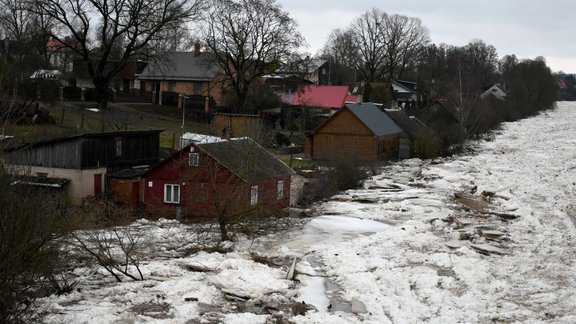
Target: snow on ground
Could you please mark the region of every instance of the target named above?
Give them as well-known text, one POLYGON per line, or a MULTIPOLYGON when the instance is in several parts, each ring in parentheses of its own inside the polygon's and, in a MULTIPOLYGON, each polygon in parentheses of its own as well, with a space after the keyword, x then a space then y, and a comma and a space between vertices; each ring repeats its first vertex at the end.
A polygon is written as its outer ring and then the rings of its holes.
POLYGON ((576 263, 574 250, 576 233, 576 103, 559 103, 557 109, 523 121, 505 124, 493 140, 475 143, 475 153, 431 161, 405 160, 386 167, 365 182, 362 189, 346 191, 314 207, 314 216, 304 228, 280 235, 272 235, 261 243, 239 242, 234 252, 186 253, 199 237, 187 227, 172 221, 142 222, 136 225, 147 228, 149 257, 142 266, 146 281, 116 283, 97 267, 78 267, 70 276, 79 282, 76 291, 68 295, 47 297, 39 300, 38 311, 47 323, 184 323, 188 322, 271 323, 281 316, 297 323, 384 323, 533 322, 576 323, 576 263), (296 281, 288 280, 285 273, 296 256, 296 281), (254 262, 254 252, 275 262, 254 262))

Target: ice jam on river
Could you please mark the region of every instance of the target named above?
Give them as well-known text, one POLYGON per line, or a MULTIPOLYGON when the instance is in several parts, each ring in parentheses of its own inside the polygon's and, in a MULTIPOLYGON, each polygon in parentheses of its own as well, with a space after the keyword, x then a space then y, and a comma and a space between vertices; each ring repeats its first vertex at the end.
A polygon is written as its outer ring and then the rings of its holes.
POLYGON ((166 220, 155 222, 141 221, 133 226, 147 227, 151 258, 141 264, 146 281, 115 283, 99 268, 76 268, 73 273, 79 289, 68 295, 47 297, 40 300, 38 310, 48 323, 194 323, 213 322, 236 323, 272 323, 284 313, 294 323, 388 323, 530 322, 575 323, 576 317, 576 104, 559 102, 556 109, 515 123, 505 123, 492 139, 472 143, 473 152, 445 159, 400 161, 378 170, 377 174, 364 182, 361 189, 344 192, 314 206, 310 222, 301 229, 271 237, 260 244, 237 244, 236 250, 230 253, 202 252, 187 257, 175 253, 191 235, 185 226, 166 220), (291 261, 280 266, 268 265, 253 261, 253 252, 268 258, 283 258, 291 261), (304 312, 281 308, 287 302, 305 307, 304 312))

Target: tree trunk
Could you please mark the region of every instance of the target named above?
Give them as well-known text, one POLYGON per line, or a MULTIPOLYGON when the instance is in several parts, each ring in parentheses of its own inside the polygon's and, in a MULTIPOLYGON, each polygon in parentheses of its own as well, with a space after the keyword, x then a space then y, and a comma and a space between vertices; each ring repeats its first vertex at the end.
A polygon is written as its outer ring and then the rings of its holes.
POLYGON ((229 239, 228 232, 226 227, 227 223, 224 215, 219 215, 218 222, 219 220, 219 225, 221 237, 221 241, 228 241, 229 239))
POLYGON ((109 81, 105 78, 94 77, 93 81, 94 83, 96 99, 97 100, 98 108, 103 111, 108 111, 109 109, 108 103, 109 89, 108 90, 109 85, 109 81))

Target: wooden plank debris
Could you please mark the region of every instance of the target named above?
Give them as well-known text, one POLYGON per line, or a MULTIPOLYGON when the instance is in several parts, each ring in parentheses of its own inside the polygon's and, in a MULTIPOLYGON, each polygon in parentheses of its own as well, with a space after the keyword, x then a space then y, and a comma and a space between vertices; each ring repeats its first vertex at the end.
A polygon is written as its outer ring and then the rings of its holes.
POLYGON ((287 273, 287 275, 286 279, 289 280, 293 280, 295 276, 295 270, 297 258, 298 257, 294 257, 293 261, 287 273))
POLYGON ((488 255, 495 254, 500 255, 504 255, 508 253, 504 250, 494 246, 487 244, 471 244, 470 246, 478 252, 482 254, 488 255))

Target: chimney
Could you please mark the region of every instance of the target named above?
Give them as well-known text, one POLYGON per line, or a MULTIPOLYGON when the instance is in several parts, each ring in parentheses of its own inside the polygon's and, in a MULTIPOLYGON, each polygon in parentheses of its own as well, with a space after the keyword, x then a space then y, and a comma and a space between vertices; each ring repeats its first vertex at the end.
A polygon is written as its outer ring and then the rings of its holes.
POLYGON ((198 40, 197 39, 194 45, 194 56, 196 57, 200 55, 200 41, 198 40))

